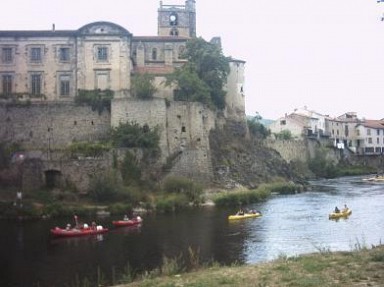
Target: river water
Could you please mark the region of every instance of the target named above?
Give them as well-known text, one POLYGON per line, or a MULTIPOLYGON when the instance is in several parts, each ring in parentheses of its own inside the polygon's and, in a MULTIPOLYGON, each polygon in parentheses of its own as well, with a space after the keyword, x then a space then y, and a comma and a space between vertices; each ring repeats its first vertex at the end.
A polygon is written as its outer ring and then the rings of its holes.
POLYGON ((101 273, 110 284, 128 265, 137 272, 150 271, 161 265, 164 256, 172 258, 188 253, 189 248, 200 257, 200 263, 215 261, 222 264, 243 263, 256 263, 271 260, 281 256, 292 256, 306 253, 324 251, 352 250, 382 243, 384 239, 384 184, 375 184, 363 182, 360 177, 346 177, 338 179, 314 181, 312 191, 294 195, 274 195, 266 202, 247 206, 263 213, 262 217, 231 222, 227 221, 227 216, 236 210, 208 207, 185 211, 174 215, 144 215, 144 224, 139 228, 126 228, 114 229, 111 225, 112 218, 99 219, 98 223, 111 228, 109 233, 97 237, 58 239, 52 239, 48 230, 55 226, 64 226, 70 219, 28 222, 0 221, 1 232, 0 243, 0 286, 81 286, 77 282, 84 282, 85 278, 94 279, 101 273), (346 203, 353 211, 349 219, 329 220, 327 215, 337 206, 342 207, 346 203))

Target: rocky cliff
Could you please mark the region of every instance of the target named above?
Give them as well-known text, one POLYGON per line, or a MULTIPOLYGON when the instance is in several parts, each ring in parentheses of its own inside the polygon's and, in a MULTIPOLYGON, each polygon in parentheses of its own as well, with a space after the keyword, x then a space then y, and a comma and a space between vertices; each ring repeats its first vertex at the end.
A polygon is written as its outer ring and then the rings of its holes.
POLYGON ((290 180, 296 182, 304 182, 303 176, 296 172, 295 168, 284 160, 279 153, 265 145, 262 140, 252 137, 248 135, 245 123, 228 122, 223 129, 216 129, 210 132, 210 145, 212 162, 214 173, 214 182, 219 185, 231 188, 238 186, 255 187, 262 183, 275 181, 281 179, 290 180))

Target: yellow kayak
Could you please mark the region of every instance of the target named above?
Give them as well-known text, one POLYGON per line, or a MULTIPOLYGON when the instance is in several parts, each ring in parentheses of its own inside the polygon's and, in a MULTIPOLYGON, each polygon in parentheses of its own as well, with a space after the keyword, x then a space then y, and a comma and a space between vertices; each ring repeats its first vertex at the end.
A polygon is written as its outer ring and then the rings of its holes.
POLYGON ((241 215, 241 214, 232 215, 228 216, 228 219, 231 220, 243 219, 248 218, 261 217, 262 215, 261 213, 257 212, 253 213, 245 213, 241 215))
POLYGON ((336 213, 334 212, 329 214, 329 219, 335 219, 344 217, 344 218, 349 216, 350 214, 351 216, 352 210, 350 209, 346 209, 348 210, 343 210, 338 213, 336 213))

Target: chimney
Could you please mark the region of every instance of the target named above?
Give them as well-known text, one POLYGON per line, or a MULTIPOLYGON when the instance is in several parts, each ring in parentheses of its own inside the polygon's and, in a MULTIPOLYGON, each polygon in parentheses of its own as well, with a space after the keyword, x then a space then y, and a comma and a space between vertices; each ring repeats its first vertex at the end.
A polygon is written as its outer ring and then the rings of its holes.
POLYGON ((52 27, 52 32, 55 32, 55 24, 53 22, 52 27))

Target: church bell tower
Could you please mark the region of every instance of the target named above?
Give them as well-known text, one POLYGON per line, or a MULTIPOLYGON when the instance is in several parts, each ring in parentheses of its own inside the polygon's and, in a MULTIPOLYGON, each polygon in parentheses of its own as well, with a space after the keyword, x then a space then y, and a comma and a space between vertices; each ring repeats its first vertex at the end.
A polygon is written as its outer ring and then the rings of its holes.
POLYGON ((160 3, 160 7, 158 10, 158 36, 172 36, 189 37, 191 38, 196 36, 196 19, 195 0, 186 0, 185 5, 164 5, 162 0, 160 3))

